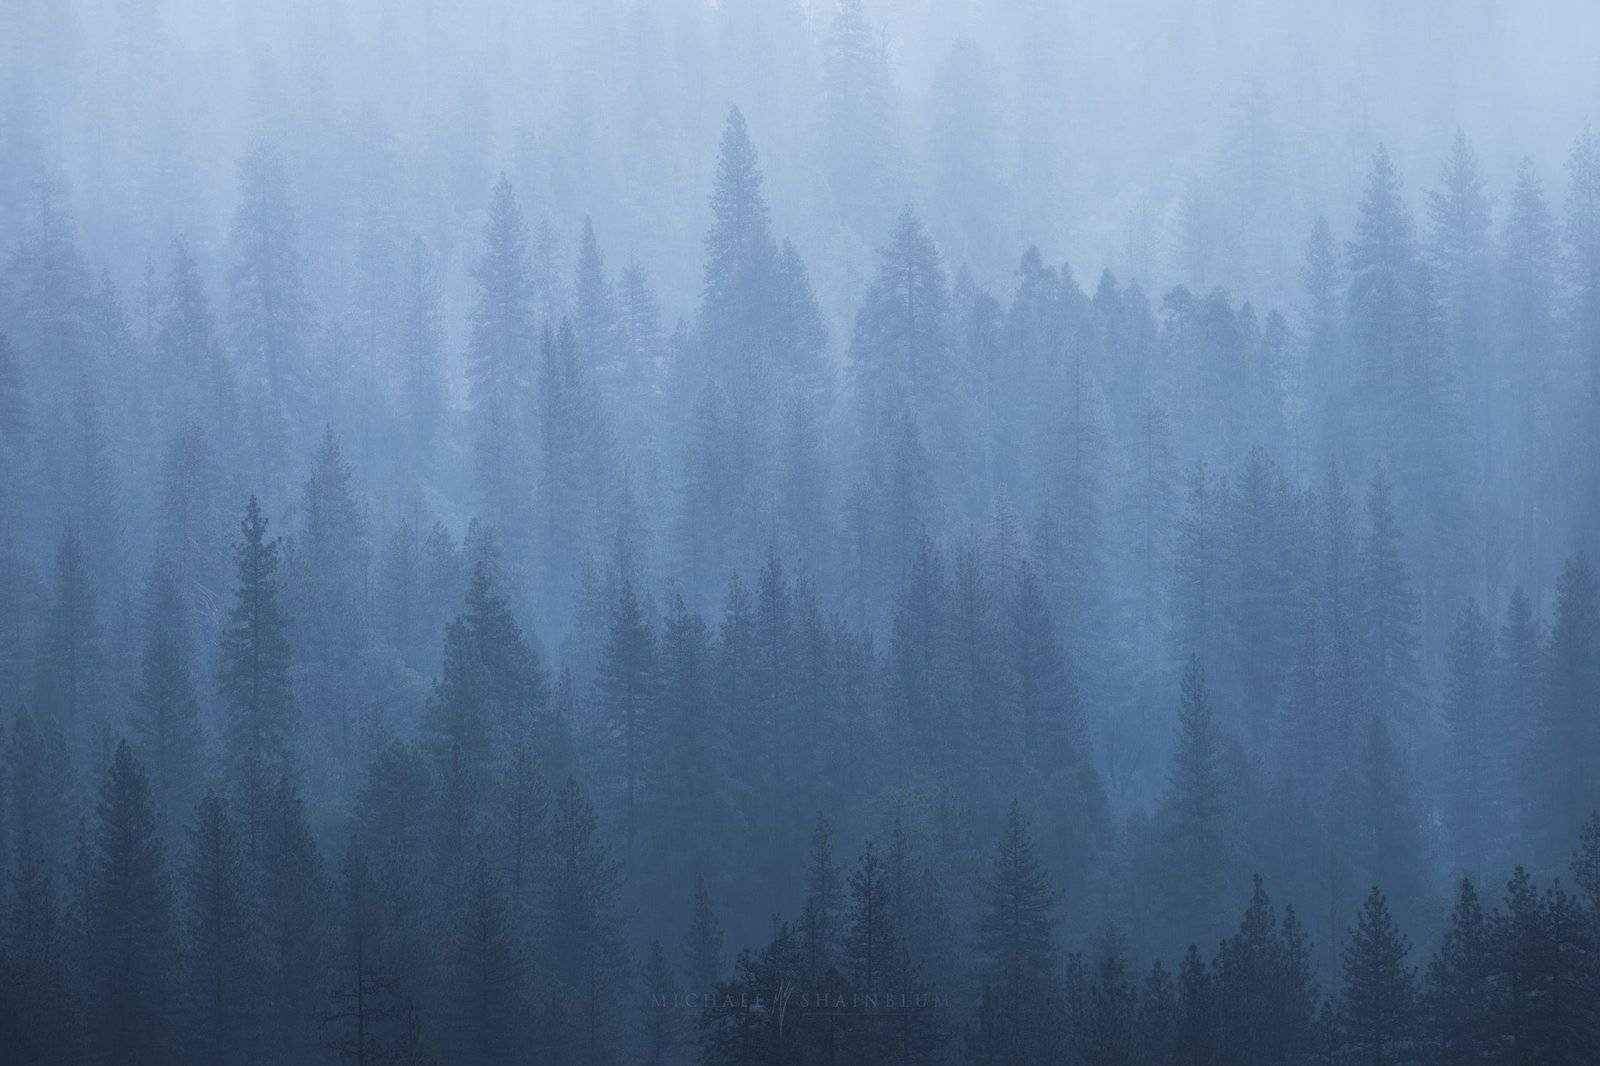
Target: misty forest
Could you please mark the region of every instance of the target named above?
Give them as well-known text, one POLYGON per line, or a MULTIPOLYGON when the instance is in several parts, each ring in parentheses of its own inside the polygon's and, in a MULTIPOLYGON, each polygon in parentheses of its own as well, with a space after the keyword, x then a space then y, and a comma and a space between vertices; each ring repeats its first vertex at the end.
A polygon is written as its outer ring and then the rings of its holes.
POLYGON ((1590 1064, 1600 1061, 1600 132, 1599 11, 1586 3, 1452 4, 989 0, 10 0, 0 12, 0 1059, 9 1064, 955 1064, 1102 1066, 1590 1064))

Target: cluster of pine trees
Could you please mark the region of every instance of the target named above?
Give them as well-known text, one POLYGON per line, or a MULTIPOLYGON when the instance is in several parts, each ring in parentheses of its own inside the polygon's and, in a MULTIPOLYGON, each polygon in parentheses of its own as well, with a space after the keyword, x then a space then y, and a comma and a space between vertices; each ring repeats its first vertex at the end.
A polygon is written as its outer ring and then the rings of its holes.
POLYGON ((318 301, 282 160, 265 141, 243 159, 220 317, 194 252, 180 242, 132 304, 87 265, 63 206, 46 188, 0 279, 0 990, 0 1042, 26 1061, 367 1062, 1006 1062, 1582 1061, 1600 1035, 1600 827, 1583 819, 1600 806, 1600 591, 1588 562, 1600 520, 1600 138, 1578 138, 1561 222, 1525 167, 1498 236, 1470 145, 1458 139, 1419 234, 1390 157, 1378 150, 1349 243, 1319 223, 1309 240, 1300 320, 1177 287, 1158 304, 1106 273, 1092 293, 1030 249, 1006 303, 946 264, 913 208, 891 224, 845 345, 834 345, 798 248, 775 233, 749 128, 734 109, 717 157, 699 308, 670 327, 638 266, 613 274, 586 220, 569 300, 540 283, 538 242, 507 179, 490 193, 458 368, 428 241, 352 306, 318 301), (1510 878, 1502 905, 1486 912, 1475 888, 1510 878))

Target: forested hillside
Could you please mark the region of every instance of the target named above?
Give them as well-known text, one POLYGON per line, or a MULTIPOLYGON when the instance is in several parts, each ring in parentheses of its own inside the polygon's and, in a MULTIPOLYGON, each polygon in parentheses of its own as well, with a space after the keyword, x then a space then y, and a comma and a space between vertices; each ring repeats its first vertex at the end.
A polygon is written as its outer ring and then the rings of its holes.
MULTIPOLYGON (((1053 187, 960 168, 984 115, 932 109, 948 153, 917 154, 894 104, 886 31, 856 1, 802 6, 819 58, 805 148, 772 105, 717 107, 720 137, 693 170, 589 159, 622 218, 559 214, 589 181, 575 133, 546 158, 565 186, 508 165, 414 170, 404 137, 318 145, 276 111, 253 127, 227 186, 224 233, 181 173, 190 154, 132 134, 149 166, 95 177, 57 119, 44 43, 68 40, 32 7, 0 206, 0 1060, 21 1063, 1045 1064, 1589 1063, 1600 1045, 1600 131, 1575 127, 1563 167, 1495 180, 1464 131, 1420 174, 1372 139, 1319 216, 1260 184, 1230 186, 1222 215, 1179 206, 1175 285, 1133 255, 1064 264, 1053 187), (659 245, 604 240, 649 229, 655 211, 659 245), (769 187, 768 143, 787 179, 769 187)), ((643 92, 600 110, 619 150, 668 140, 643 92)), ((430 144, 439 164, 486 159, 491 132, 461 119, 430 144)), ((973 68, 958 46, 936 77, 953 109, 973 68)))

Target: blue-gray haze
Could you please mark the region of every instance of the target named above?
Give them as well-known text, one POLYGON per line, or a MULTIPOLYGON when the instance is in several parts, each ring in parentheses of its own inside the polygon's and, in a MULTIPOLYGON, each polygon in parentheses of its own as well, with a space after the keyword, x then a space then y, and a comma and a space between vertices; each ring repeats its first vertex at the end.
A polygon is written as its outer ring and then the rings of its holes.
POLYGON ((1255 0, 8 0, 0 11, 0 1061, 21 1063, 1044 1064, 1589 1064, 1600 1046, 1600 130, 1600 8, 1584 2, 1288 4, 1255 0))

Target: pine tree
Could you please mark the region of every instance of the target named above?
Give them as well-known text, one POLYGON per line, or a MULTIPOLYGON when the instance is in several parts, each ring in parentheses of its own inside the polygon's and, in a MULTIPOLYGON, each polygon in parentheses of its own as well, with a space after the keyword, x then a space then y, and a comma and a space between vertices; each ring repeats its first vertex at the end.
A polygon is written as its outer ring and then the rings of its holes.
POLYGON ((723 747, 717 743, 719 723, 715 713, 714 667, 711 634, 702 617, 689 610, 682 597, 676 594, 663 626, 659 652, 658 698, 647 732, 654 757, 644 765, 648 820, 654 829, 650 835, 660 847, 651 847, 652 857, 639 872, 656 871, 663 895, 675 894, 692 877, 701 877, 702 863, 708 870, 720 858, 717 844, 721 827, 714 819, 718 786, 713 771, 723 747))
POLYGON ((842 914, 845 908, 844 889, 832 852, 831 828, 827 819, 819 813, 807 866, 807 891, 799 926, 800 939, 806 973, 814 980, 824 980, 832 968, 839 964, 842 935, 842 914))
POLYGON ((1600 395, 1600 133, 1587 123, 1575 141, 1568 159, 1569 188, 1563 234, 1567 245, 1568 283, 1573 291, 1572 326, 1579 358, 1588 365, 1590 396, 1600 395))
POLYGON ((651 940, 644 971, 644 984, 648 995, 642 1025, 643 1062, 650 1066, 667 1066, 685 1061, 685 1036, 678 1011, 680 1006, 675 976, 659 940, 651 940))
POLYGON ((94 737, 101 724, 105 663, 92 583, 79 532, 70 526, 64 533, 56 553, 53 597, 43 625, 32 705, 37 715, 74 739, 94 737))
POLYGON ((557 794, 550 840, 543 912, 546 924, 543 934, 543 978, 558 995, 549 996, 538 1036, 541 1060, 553 1063, 583 1062, 601 1064, 619 1061, 621 1032, 604 1008, 625 989, 628 963, 615 902, 619 868, 598 836, 595 818, 577 783, 569 779, 557 794))
POLYGON ((983 983, 985 1012, 974 1050, 989 1061, 1019 1063, 1051 1061, 1054 970, 1057 960, 1054 932, 1056 921, 1054 894, 1034 854, 1020 807, 1013 801, 992 872, 980 882, 976 935, 980 979, 983 983))
POLYGON ((1135 983, 1124 937, 1114 927, 1101 937, 1095 948, 1086 1007, 1075 1041, 1084 1060, 1114 1066, 1138 1062, 1138 1012, 1139 990, 1135 983))
POLYGON ((1428 888, 1428 870, 1421 827, 1401 756, 1382 717, 1372 713, 1367 720, 1359 774, 1355 782, 1353 827, 1355 861, 1370 880, 1391 886, 1395 909, 1406 919, 1416 913, 1428 888))
POLYGON ((1551 629, 1546 673, 1533 750, 1535 762, 1535 800, 1540 838, 1534 842, 1537 860, 1553 866, 1575 835, 1584 813, 1600 808, 1600 717, 1594 710, 1600 703, 1600 589, 1585 559, 1568 560, 1557 583, 1555 617, 1551 629))
MULTIPOLYGON (((1328 405, 1348 384, 1343 345, 1344 318, 1341 294, 1344 280, 1341 253, 1325 217, 1319 216, 1308 238, 1301 281, 1305 294, 1302 327, 1307 340, 1308 375, 1328 405)), ((1337 438, 1341 413, 1335 409, 1313 413, 1322 433, 1337 438)))
POLYGON ((1179 1063, 1206 1066, 1224 1061, 1218 1039, 1217 997, 1214 977, 1194 944, 1190 944, 1180 964, 1178 980, 1178 1013, 1175 1039, 1179 1063))
POLYGON ((173 841, 192 813, 200 787, 200 767, 204 746, 197 699, 190 670, 187 625, 171 571, 159 567, 151 577, 149 617, 138 688, 133 694, 134 707, 129 719, 143 763, 150 767, 152 796, 164 840, 173 841))
POLYGON ((1155 1066, 1173 1066, 1178 1061, 1177 1036, 1178 1013, 1179 1009, 1177 987, 1171 972, 1158 958, 1140 988, 1136 1024, 1136 1052, 1138 1061, 1155 1066))
POLYGON ((1494 431, 1505 454, 1504 469, 1492 471, 1505 494, 1501 509, 1508 527, 1514 572, 1520 578, 1547 573, 1549 562, 1543 553, 1537 501, 1563 491, 1538 473, 1554 464, 1558 448, 1548 416, 1558 372, 1549 355, 1559 342, 1555 316, 1559 290, 1556 273, 1560 253, 1556 228, 1538 175, 1529 159, 1520 164, 1503 235, 1502 331, 1505 349, 1495 384, 1503 391, 1494 431))
POLYGON ((717 378, 742 405, 759 399, 774 353, 767 332, 774 320, 777 248, 772 236, 756 151, 750 140, 744 116, 736 106, 729 111, 722 136, 711 202, 713 224, 705 239, 706 260, 699 328, 717 378))
POLYGON ((493 786, 493 771, 511 739, 548 705, 550 687, 540 656, 526 640, 494 578, 495 567, 489 558, 479 558, 473 568, 462 610, 445 629, 442 671, 423 713, 422 730, 442 778, 449 777, 460 789, 461 812, 467 819, 466 831, 485 815, 493 786))
POLYGON ((84 899, 88 941, 89 1039, 91 1061, 111 1063, 164 1063, 170 1061, 175 1042, 174 969, 178 940, 169 875, 145 773, 125 741, 119 743, 99 792, 84 899))
POLYGON ((649 718, 657 693, 658 671, 656 640, 630 580, 624 577, 611 620, 610 629, 599 670, 607 732, 617 756, 624 793, 625 860, 631 865, 643 800, 641 792, 650 752, 645 741, 652 728, 649 718))
POLYGON ((1509 597, 1497 644, 1496 671, 1496 742, 1506 765, 1506 780, 1516 786, 1509 801, 1511 825, 1519 852, 1527 848, 1536 836, 1538 810, 1528 801, 1543 779, 1543 767, 1535 767, 1530 744, 1526 738, 1528 722, 1538 723, 1546 637, 1544 623, 1535 616, 1531 601, 1521 586, 1516 586, 1509 597))
POLYGON ((1044 754, 1055 748, 1072 754, 1082 750, 1085 740, 1081 712, 1071 675, 1057 642, 1054 625, 1035 568, 1024 562, 1008 606, 1014 675, 1023 733, 1023 751, 1044 754))
POLYGON ((1384 895, 1374 886, 1342 951, 1343 971, 1339 1010, 1343 1044, 1350 1061, 1368 1066, 1386 1066, 1414 1061, 1419 1049, 1416 971, 1407 965, 1410 943, 1392 920, 1384 895))
POLYGON ((1491 331, 1490 205, 1473 148, 1463 132, 1458 130, 1443 169, 1440 186, 1427 197, 1431 225, 1429 257, 1437 282, 1448 348, 1464 379, 1469 406, 1476 424, 1474 464, 1482 469, 1485 427, 1481 423, 1491 384, 1488 362, 1491 331))
POLYGON ((229 316, 234 350, 240 362, 256 451, 256 471, 269 476, 279 469, 298 426, 292 423, 310 407, 311 382, 306 350, 309 305, 304 267, 282 156, 274 146, 261 141, 252 146, 240 162, 240 196, 232 230, 233 260, 229 276, 229 316))
POLYGON ((473 313, 467 361, 472 409, 474 473, 485 515, 504 538, 521 538, 527 525, 527 498, 531 475, 524 420, 536 345, 527 231, 510 182, 502 175, 492 193, 483 254, 473 270, 480 291, 473 313))
POLYGON ((190 1028, 196 1061, 223 1063, 248 1062, 258 1045, 259 1006, 258 969, 259 931, 253 911, 252 887, 246 863, 241 829, 226 801, 212 792, 199 803, 190 825, 188 850, 182 873, 188 943, 186 956, 188 976, 187 1003, 193 1018, 190 1028))
POLYGON ((1357 223, 1356 238, 1347 248, 1350 277, 1348 296, 1352 337, 1359 355, 1357 383, 1363 405, 1379 419, 1380 440, 1394 439, 1385 423, 1391 396, 1398 395, 1407 361, 1405 346, 1410 335, 1418 256, 1410 214, 1403 200, 1399 176, 1385 147, 1380 145, 1374 156, 1357 223))
POLYGON ((684 947, 687 975, 692 984, 691 992, 703 996, 712 992, 721 982, 724 970, 723 954, 723 933, 703 877, 697 877, 690 912, 684 947))
POLYGON ((290 678, 291 648, 287 633, 288 621, 278 598, 279 540, 266 540, 267 523, 254 496, 250 498, 235 551, 238 577, 235 600, 222 636, 218 683, 227 711, 224 748, 234 789, 246 827, 247 852, 254 857, 259 842, 267 794, 277 776, 287 771, 292 762, 296 713, 290 678))
POLYGON ((1219 929, 1230 846, 1223 779, 1222 742, 1209 699, 1204 671, 1197 657, 1191 656, 1184 670, 1180 697, 1178 746, 1160 817, 1163 828, 1163 846, 1170 858, 1163 865, 1163 884, 1160 892, 1167 931, 1192 938, 1211 935, 1219 929))
POLYGON ((1314 1038, 1315 1009, 1318 997, 1311 975, 1310 949, 1290 907, 1280 925, 1259 874, 1254 880, 1251 900, 1237 932, 1222 943, 1215 962, 1214 979, 1220 1015, 1218 1023, 1223 1045, 1239 1063, 1267 1064, 1299 1061, 1310 1052, 1314 1038))
POLYGON ((507 916, 503 889, 490 870, 486 860, 481 854, 474 865, 457 929, 453 933, 450 955, 449 1017, 458 1062, 485 1064, 505 1062, 518 1045, 516 1022, 521 1002, 520 969, 507 916))
POLYGON ((829 28, 823 72, 821 109, 822 157, 831 190, 843 219, 862 235, 875 235, 887 223, 899 196, 902 164, 897 116, 890 71, 882 45, 869 30, 861 0, 842 0, 829 28))
POLYGON ((163 425, 180 426, 195 423, 211 438, 236 429, 238 410, 236 388, 222 349, 216 321, 202 283, 198 266, 186 245, 175 243, 155 339, 157 364, 171 389, 169 401, 159 413, 163 425))
POLYGON ((400 407, 405 442, 418 467, 425 469, 433 451, 433 445, 447 414, 447 391, 444 372, 439 303, 431 256, 420 236, 412 244, 405 274, 398 357, 401 378, 400 407))
POLYGON ((308 826, 301 797, 287 779, 280 776, 263 797, 254 847, 254 875, 265 954, 260 963, 265 984, 263 1007, 266 1018, 266 1037, 279 1061, 301 1061, 317 1043, 316 1020, 320 1012, 327 918, 322 858, 308 826))
POLYGON ((1494 1041, 1490 1027, 1492 990, 1490 928, 1477 892, 1470 879, 1462 878, 1450 919, 1450 924, 1428 965, 1421 1001, 1431 1059, 1444 1063, 1463 1063, 1485 1060, 1493 1054, 1494 1041))
POLYGON ((1494 805, 1502 790, 1492 767, 1496 749, 1491 717, 1493 646, 1489 624, 1476 602, 1470 600, 1458 611, 1448 647, 1450 670, 1444 709, 1451 742, 1448 820, 1452 851, 1452 867, 1473 876, 1481 875, 1491 846, 1496 842, 1498 818, 1494 805))
POLYGON ((579 244, 577 271, 574 289, 576 303, 574 321, 578 347, 586 366, 599 367, 612 363, 617 356, 618 328, 618 315, 611 283, 605 272, 605 267, 591 220, 586 216, 579 244))
POLYGON ((314 455, 311 475, 303 488, 303 519, 300 538, 295 542, 290 592, 295 602, 296 643, 306 650, 300 661, 303 683, 298 694, 319 734, 319 750, 328 750, 341 759, 348 755, 351 729, 348 693, 342 675, 355 655, 366 646, 369 635, 368 569, 369 555, 368 523, 364 509, 357 499, 352 472, 329 425, 314 455))
POLYGON ((1362 664, 1367 677, 1367 706, 1390 721, 1407 737, 1415 735, 1419 680, 1420 619, 1418 605, 1401 552, 1401 532, 1394 511, 1389 480, 1381 466, 1376 471, 1367 495, 1368 536, 1362 545, 1359 574, 1361 598, 1362 664))
POLYGON ((916 214, 908 207, 893 225, 875 275, 858 312, 849 351, 850 367, 864 438, 871 440, 874 426, 887 426, 904 411, 913 419, 945 481, 940 484, 937 497, 960 502, 970 487, 962 460, 969 455, 969 373, 959 362, 952 332, 952 311, 945 272, 938 252, 916 214))

